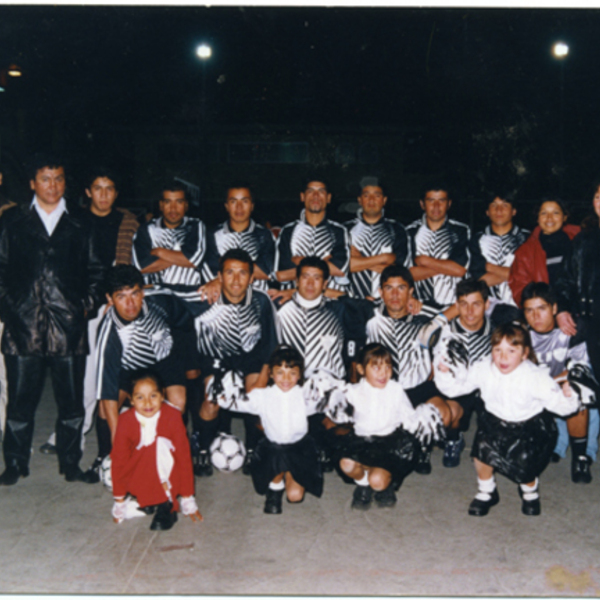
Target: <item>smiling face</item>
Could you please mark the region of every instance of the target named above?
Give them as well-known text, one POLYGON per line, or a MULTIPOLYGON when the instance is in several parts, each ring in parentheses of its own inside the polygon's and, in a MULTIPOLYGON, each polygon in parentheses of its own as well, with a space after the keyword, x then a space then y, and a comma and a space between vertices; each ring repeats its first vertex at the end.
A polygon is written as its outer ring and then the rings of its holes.
POLYGON ((145 417, 152 417, 160 410, 164 397, 162 391, 158 389, 156 382, 152 379, 148 378, 137 381, 133 390, 131 398, 131 402, 135 411, 139 414, 145 417))
POLYGON ((188 208, 188 204, 185 196, 185 192, 181 190, 171 191, 165 190, 159 204, 159 208, 163 216, 163 221, 167 228, 176 228, 181 224, 188 208))
POLYGON ((324 292, 327 282, 324 278, 322 270, 316 267, 303 266, 299 277, 297 281, 297 289, 299 294, 305 299, 310 301, 316 299, 324 292))
POLYGON ((271 377, 278 388, 285 392, 289 391, 297 385, 301 377, 300 368, 296 366, 294 367, 290 367, 285 364, 272 366, 271 377))
POLYGON ((500 342, 492 348, 492 361, 501 373, 508 374, 515 370, 523 361, 527 359, 528 354, 528 350, 521 345, 512 345, 505 337, 500 342))
POLYGON ((541 206, 538 213, 538 223, 544 235, 549 235, 560 230, 567 219, 567 215, 565 215, 559 204, 554 201, 545 201, 541 206))
POLYGON ((245 298, 247 290, 253 279, 251 274, 249 264, 235 259, 227 259, 223 265, 222 272, 219 272, 219 280, 221 281, 223 293, 227 300, 235 304, 239 303, 245 298))
POLYGON ((489 305, 489 301, 485 302, 480 292, 475 292, 462 296, 458 298, 457 302, 460 324, 466 329, 470 331, 477 331, 483 327, 485 319, 485 310, 489 305))
POLYGON ((369 360, 369 362, 364 369, 362 365, 357 365, 357 368, 360 374, 364 376, 368 383, 373 387, 380 389, 385 388, 392 376, 392 365, 388 360, 384 359, 369 360))
POLYGON ((64 194, 66 187, 66 179, 63 167, 54 168, 44 167, 36 172, 35 179, 30 180, 30 187, 37 197, 41 208, 47 212, 52 212, 57 206, 64 194))
POLYGON ((545 300, 538 297, 525 300, 523 311, 528 324, 533 330, 539 333, 547 333, 553 330, 555 326, 555 316, 557 313, 557 304, 550 304, 545 300))

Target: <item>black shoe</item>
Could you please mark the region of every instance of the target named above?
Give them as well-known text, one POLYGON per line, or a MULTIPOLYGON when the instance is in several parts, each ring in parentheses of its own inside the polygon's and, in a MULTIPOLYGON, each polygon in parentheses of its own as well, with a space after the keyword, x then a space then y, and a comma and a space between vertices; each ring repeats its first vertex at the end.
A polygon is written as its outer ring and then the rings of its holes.
POLYGON ((490 508, 495 505, 499 503, 499 496, 497 488, 490 495, 490 499, 486 501, 475 498, 471 503, 468 510, 468 514, 472 516, 484 516, 488 514, 490 508))
POLYGON ((56 455, 57 451, 56 446, 48 442, 47 442, 40 446, 39 450, 42 454, 51 455, 56 455))
POLYGON ((447 468, 453 468, 459 466, 461 453, 465 447, 465 441, 462 431, 457 440, 447 440, 445 443, 443 459, 443 466, 447 468))
POLYGON ((212 476, 213 472, 213 468, 210 459, 210 455, 208 451, 204 450, 199 452, 196 458, 196 463, 193 468, 195 476, 204 477, 212 476))
POLYGON ((519 494, 522 499, 522 513, 527 516, 537 516, 541 514, 541 505, 539 497, 539 492, 537 498, 533 500, 527 500, 523 499, 523 492, 520 486, 518 488, 519 494))
POLYGON ((64 468, 63 470, 66 482, 82 482, 91 484, 99 482, 99 475, 96 473, 89 474, 89 472, 83 472, 78 465, 71 465, 64 468))
POLYGON ((383 508, 389 507, 393 507, 397 502, 397 498, 392 483, 385 490, 376 492, 374 494, 374 499, 378 507, 383 508))
POLYGON ((100 469, 103 459, 104 458, 97 456, 94 461, 88 470, 84 474, 86 478, 86 483, 98 483, 100 480, 100 469))
POLYGON ((177 513, 172 511, 172 503, 168 501, 157 506, 155 515, 150 526, 150 530, 167 530, 171 529, 177 520, 177 513))
POLYGON ((334 470, 333 462, 331 458, 328 454, 326 450, 319 450, 319 462, 321 466, 321 471, 324 473, 328 473, 334 470))
POLYGON ((417 463, 415 467, 415 472, 419 474, 426 475, 430 474, 432 470, 431 463, 431 451, 428 449, 421 449, 417 458, 417 463))
POLYGON ((574 483, 581 483, 588 484, 593 480, 590 471, 590 467, 591 459, 585 455, 580 456, 574 457, 571 467, 571 478, 574 483))
POLYGON ((561 457, 558 453, 554 452, 553 452, 550 459, 552 463, 559 463, 561 459, 561 457))
POLYGON ((282 514, 282 502, 283 490, 273 490, 269 488, 267 491, 266 496, 265 504, 263 512, 267 514, 282 514))
POLYGON ((373 493, 373 489, 369 486, 362 486, 356 485, 353 495, 351 506, 352 509, 362 510, 364 511, 369 509, 371 504, 373 493))
POLYGON ((251 465, 253 458, 254 453, 253 450, 247 450, 247 451, 242 468, 242 473, 245 475, 250 475, 251 473, 251 465))
POLYGON ((0 485, 5 485, 7 486, 16 484, 16 483, 20 477, 26 477, 29 475, 29 471, 28 467, 20 467, 16 465, 8 465, 5 470, 0 477, 0 485))

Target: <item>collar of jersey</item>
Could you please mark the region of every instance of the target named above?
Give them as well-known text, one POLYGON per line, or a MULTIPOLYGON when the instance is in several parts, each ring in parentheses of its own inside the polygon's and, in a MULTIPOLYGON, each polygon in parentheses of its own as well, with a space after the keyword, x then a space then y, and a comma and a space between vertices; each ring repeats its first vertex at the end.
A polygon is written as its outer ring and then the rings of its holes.
POLYGON ((484 316, 484 325, 480 329, 475 331, 471 331, 463 327, 460 323, 459 317, 456 317, 451 323, 451 329, 456 332, 462 334, 469 336, 474 335, 480 336, 481 335, 491 335, 491 324, 489 319, 484 316))
POLYGON ((501 235, 496 234, 493 230, 491 226, 492 225, 487 225, 485 229, 485 234, 490 235, 492 235, 498 237, 503 237, 508 235, 512 235, 516 234, 518 230, 518 226, 514 224, 510 231, 505 234, 501 235))
POLYGON ((373 227, 381 223, 384 219, 385 213, 383 208, 380 219, 377 222, 372 224, 368 223, 364 220, 362 207, 357 210, 357 218, 361 220, 365 225, 373 227))
POLYGON ((326 300, 322 294, 319 298, 319 301, 312 306, 312 301, 307 301, 301 297, 298 291, 295 291, 292 297, 293 301, 300 307, 306 310, 312 310, 321 308, 325 304, 326 300), (302 304, 302 302, 310 302, 311 305, 307 306, 302 304))
POLYGON ((399 321, 412 322, 414 315, 411 314, 413 313, 409 313, 403 317, 396 319, 392 318, 388 313, 385 304, 381 301, 381 305, 375 308, 375 310, 378 310, 383 317, 389 318, 395 321, 399 321))
POLYGON ((239 232, 232 230, 229 225, 229 221, 225 221, 224 223, 223 230, 227 233, 250 233, 254 231, 255 227, 255 223, 251 218, 249 224, 248 228, 243 231, 239 232))
POLYGON ((435 230, 431 230, 428 224, 427 223, 426 215, 425 212, 422 216, 421 221, 422 219, 422 224, 429 229, 434 233, 436 233, 440 231, 448 226, 449 219, 448 215, 446 215, 444 223, 442 225, 439 229, 435 230))
POLYGON ((189 217, 185 216, 184 216, 182 221, 180 225, 174 228, 169 228, 165 226, 162 215, 161 217, 158 217, 155 221, 157 226, 162 229, 168 229, 177 230, 183 227, 186 223, 189 217))
POLYGON ((309 224, 306 220, 306 218, 305 213, 306 213, 305 209, 302 209, 299 220, 306 225, 310 227, 314 227, 317 228, 325 225, 327 221, 327 217, 325 215, 325 217, 317 226, 313 226, 309 224))
POLYGON ((237 304, 230 302, 222 292, 219 298, 216 303, 217 304, 225 306, 247 306, 251 303, 252 299, 252 294, 253 290, 252 286, 249 286, 246 294, 246 298, 237 304))
POLYGON ((145 299, 142 302, 142 308, 139 315, 132 321, 124 321, 118 314, 114 306, 111 307, 111 315, 114 323, 118 329, 123 328, 128 326, 137 321, 143 319, 147 315, 148 311, 148 306, 145 299))

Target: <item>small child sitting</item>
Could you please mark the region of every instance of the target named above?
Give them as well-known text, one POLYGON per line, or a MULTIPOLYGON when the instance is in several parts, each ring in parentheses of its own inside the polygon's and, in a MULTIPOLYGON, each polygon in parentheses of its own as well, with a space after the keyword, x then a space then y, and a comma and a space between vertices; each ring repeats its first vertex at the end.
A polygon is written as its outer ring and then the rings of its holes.
POLYGON ((164 401, 163 387, 157 375, 150 371, 140 371, 132 380, 131 408, 120 415, 111 454, 114 503, 112 513, 114 521, 118 523, 132 515, 130 504, 135 503, 127 494, 135 497, 142 513, 154 515, 150 530, 168 530, 176 523, 179 506, 177 498, 181 495, 181 512, 195 521, 202 521, 194 496, 194 480, 189 443, 180 411, 164 401))

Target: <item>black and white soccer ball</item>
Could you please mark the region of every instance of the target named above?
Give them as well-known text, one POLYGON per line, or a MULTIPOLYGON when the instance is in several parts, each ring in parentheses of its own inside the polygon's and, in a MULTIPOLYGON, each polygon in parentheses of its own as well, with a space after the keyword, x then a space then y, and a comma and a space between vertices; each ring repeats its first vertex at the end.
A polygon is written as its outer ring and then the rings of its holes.
POLYGON ((210 447, 211 461, 214 467, 223 472, 232 472, 237 470, 242 467, 246 454, 246 450, 242 441, 238 438, 230 434, 221 433, 215 438, 210 447))
POLYGON ((112 478, 112 473, 111 466, 112 468, 112 463, 110 455, 106 455, 102 461, 99 468, 99 476, 101 481, 108 490, 112 492, 113 487, 112 478))

